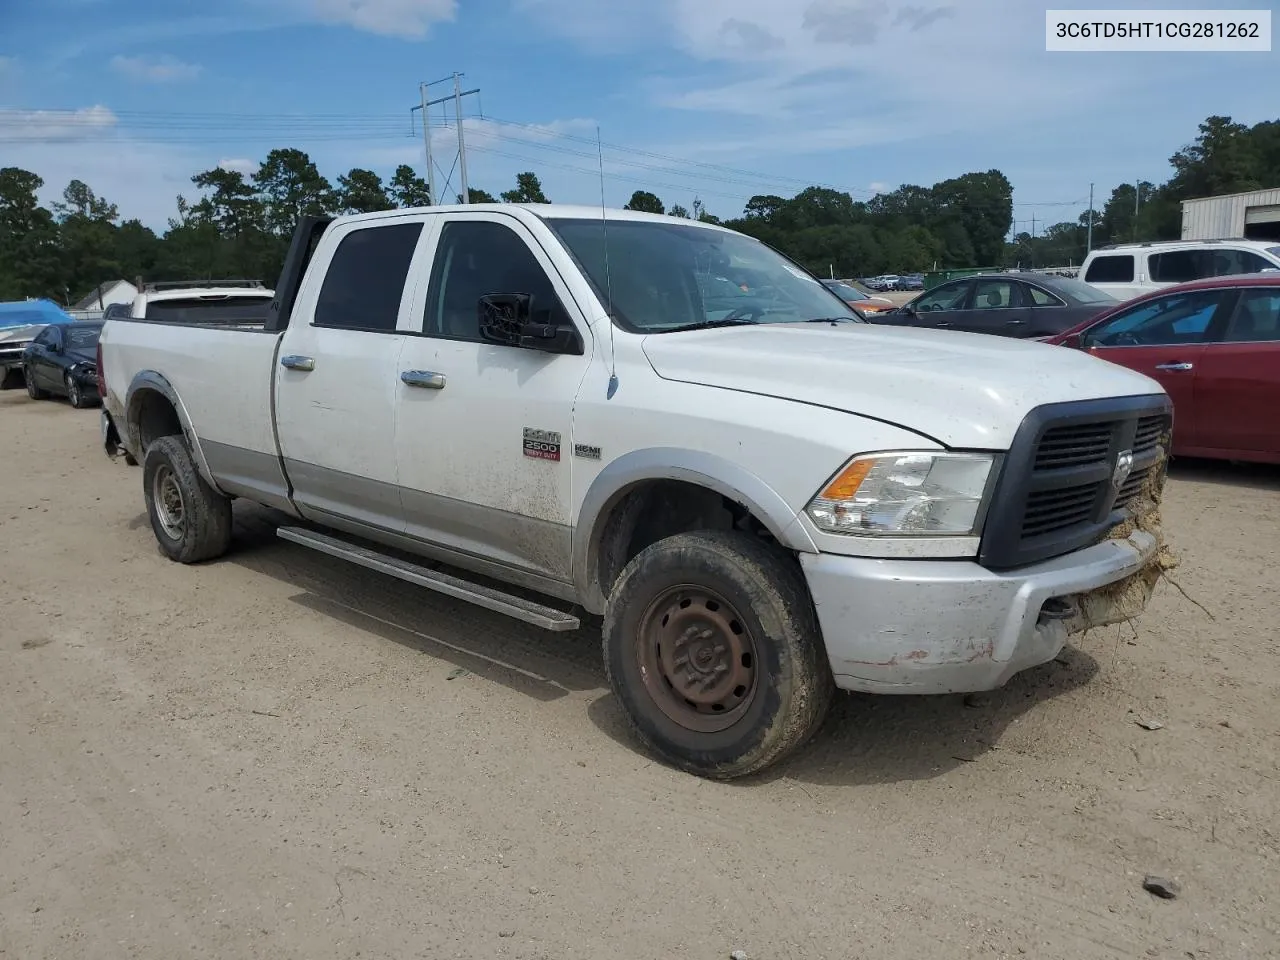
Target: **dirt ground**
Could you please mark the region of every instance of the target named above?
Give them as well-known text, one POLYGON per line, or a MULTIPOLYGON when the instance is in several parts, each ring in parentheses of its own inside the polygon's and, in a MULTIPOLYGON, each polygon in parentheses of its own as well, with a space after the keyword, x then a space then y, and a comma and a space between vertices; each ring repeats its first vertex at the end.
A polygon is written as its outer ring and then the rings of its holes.
POLYGON ((238 505, 235 553, 211 565, 184 568, 160 557, 143 511, 140 472, 99 452, 97 413, 0 393, 0 958, 310 958, 726 958, 738 948, 754 960, 869 957, 1242 958, 1280 956, 1280 721, 1275 599, 1280 538, 1280 469, 1175 465, 1164 519, 1185 564, 1174 575, 1199 607, 1165 584, 1137 628, 1111 628, 1081 638, 1056 662, 1022 675, 984 701, 843 697, 817 743, 764 778, 722 786, 676 773, 636 752, 605 689, 595 633, 554 636, 276 540, 267 512, 238 505), (1141 889, 1149 872, 1179 881, 1180 898, 1162 901, 1141 889))

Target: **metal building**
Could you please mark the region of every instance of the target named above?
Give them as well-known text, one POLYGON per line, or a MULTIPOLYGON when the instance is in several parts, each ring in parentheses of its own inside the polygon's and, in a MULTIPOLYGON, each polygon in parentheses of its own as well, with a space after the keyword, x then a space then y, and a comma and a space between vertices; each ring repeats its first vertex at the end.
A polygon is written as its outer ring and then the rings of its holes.
POLYGON ((1182 240, 1194 240, 1240 238, 1280 241, 1280 187, 1243 193, 1182 201, 1182 240))

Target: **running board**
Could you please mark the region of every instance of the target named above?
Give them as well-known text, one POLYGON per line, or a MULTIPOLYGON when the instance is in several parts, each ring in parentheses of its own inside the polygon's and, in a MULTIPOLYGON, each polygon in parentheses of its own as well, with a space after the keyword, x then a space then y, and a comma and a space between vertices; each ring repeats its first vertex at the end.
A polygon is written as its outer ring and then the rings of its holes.
POLYGON ((279 527, 276 534, 281 538, 356 564, 517 619, 553 632, 576 631, 581 625, 579 619, 571 614, 485 586, 422 567, 413 563, 307 529, 296 527, 279 527))

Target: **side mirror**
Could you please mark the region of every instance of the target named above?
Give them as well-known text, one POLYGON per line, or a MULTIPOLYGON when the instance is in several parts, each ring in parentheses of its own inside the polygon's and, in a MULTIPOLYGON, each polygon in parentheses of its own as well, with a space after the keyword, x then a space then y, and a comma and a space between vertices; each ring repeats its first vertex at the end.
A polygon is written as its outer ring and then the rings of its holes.
POLYGON ((481 337, 489 342, 520 348, 563 354, 583 354, 583 345, 576 331, 547 323, 532 322, 533 298, 531 294, 490 294, 480 298, 477 305, 481 337))

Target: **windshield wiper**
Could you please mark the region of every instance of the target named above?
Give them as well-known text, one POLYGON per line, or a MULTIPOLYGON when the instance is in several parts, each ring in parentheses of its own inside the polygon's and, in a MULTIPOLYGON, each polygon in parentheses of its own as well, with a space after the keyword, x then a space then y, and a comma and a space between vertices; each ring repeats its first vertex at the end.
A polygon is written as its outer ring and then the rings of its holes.
POLYGON ((752 325, 758 325, 757 321, 735 318, 726 318, 717 320, 708 320, 667 328, 661 333, 680 332, 733 326, 752 325))
POLYGON ((824 318, 817 318, 809 319, 799 322, 808 323, 856 323, 865 322, 852 317, 828 317, 824 318))

